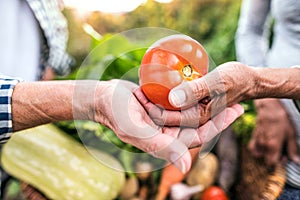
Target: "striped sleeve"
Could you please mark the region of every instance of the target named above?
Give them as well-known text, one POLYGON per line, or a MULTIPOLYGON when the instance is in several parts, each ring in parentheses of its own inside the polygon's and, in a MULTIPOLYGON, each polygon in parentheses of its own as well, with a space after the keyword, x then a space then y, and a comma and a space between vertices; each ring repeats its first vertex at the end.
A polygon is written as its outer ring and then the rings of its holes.
POLYGON ((71 71, 71 66, 75 64, 75 60, 67 53, 67 45, 69 34, 67 21, 65 17, 59 8, 59 1, 39 0, 26 0, 32 10, 41 28, 43 33, 44 39, 46 39, 46 45, 43 45, 41 54, 42 70, 43 70, 47 67, 53 68, 58 75, 66 75, 71 71))
POLYGON ((12 122, 11 103, 11 99, 14 87, 19 81, 20 83, 20 79, 17 79, 5 76, 0 75, 0 143, 3 143, 7 141, 10 137, 12 133, 12 122))

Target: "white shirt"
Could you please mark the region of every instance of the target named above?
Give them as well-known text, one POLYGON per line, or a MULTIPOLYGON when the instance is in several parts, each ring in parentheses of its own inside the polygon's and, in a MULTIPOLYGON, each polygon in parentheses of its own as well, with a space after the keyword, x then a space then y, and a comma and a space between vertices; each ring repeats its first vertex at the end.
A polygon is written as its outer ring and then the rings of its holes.
POLYGON ((0 0, 0 26, 1 24, 0 33, 0 72, 3 74, 16 77, 20 77, 25 80, 30 81, 36 80, 38 75, 41 43, 40 29, 38 24, 35 18, 33 13, 25 0, 0 0))

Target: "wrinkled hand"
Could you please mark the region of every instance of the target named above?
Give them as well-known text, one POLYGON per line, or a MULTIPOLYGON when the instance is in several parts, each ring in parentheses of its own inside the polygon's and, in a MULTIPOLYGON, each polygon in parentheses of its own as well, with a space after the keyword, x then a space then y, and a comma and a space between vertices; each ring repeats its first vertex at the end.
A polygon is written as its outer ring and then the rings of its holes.
POLYGON ((199 113, 197 110, 198 106, 189 110, 179 111, 171 111, 162 109, 149 101, 144 95, 140 88, 136 90, 135 89, 134 93, 149 115, 153 121, 165 130, 168 130, 164 133, 176 138, 186 145, 187 148, 199 147, 203 144, 207 143, 213 139, 214 137, 225 129, 244 112, 243 107, 237 104, 231 107, 226 108, 226 109, 214 117, 199 125, 199 113), (175 132, 176 129, 180 131, 175 132))
POLYGON ((282 154, 285 149, 288 157, 295 162, 299 163, 300 161, 297 152, 297 147, 295 131, 293 126, 290 120, 288 115, 278 99, 261 99, 255 101, 256 108, 257 114, 256 126, 249 144, 249 148, 253 155, 257 157, 263 157, 267 165, 272 166, 281 161, 283 155, 282 154))
POLYGON ((177 126, 173 127, 159 126, 154 123, 144 108, 143 105, 148 102, 142 93, 137 92, 133 94, 134 91, 138 91, 138 86, 130 82, 113 80, 105 83, 101 83, 100 90, 96 89, 96 92, 94 104, 94 120, 107 126, 112 129, 121 140, 134 146, 156 157, 167 160, 175 164, 181 171, 185 172, 189 170, 191 166, 191 156, 187 148, 199 146, 206 140, 213 135, 215 135, 225 128, 240 115, 242 108, 238 106, 229 108, 220 115, 209 121, 204 125, 196 129, 194 128, 182 128, 177 126), (223 123, 219 123, 221 117, 223 123), (204 133, 210 133, 209 136, 204 133), (224 122, 223 118, 227 119, 224 122))
POLYGON ((249 90, 253 90, 254 80, 253 82, 254 75, 250 74, 255 72, 251 68, 241 63, 235 62, 229 62, 219 66, 211 72, 202 77, 189 82, 185 82, 171 90, 169 96, 169 100, 172 105, 176 107, 187 107, 195 104, 199 102, 203 105, 199 106, 203 109, 200 113, 205 113, 204 117, 205 116, 214 116, 223 110, 228 106, 231 106, 243 100, 247 99, 247 95, 249 94, 249 90), (204 105, 202 101, 206 99, 210 99, 209 103, 204 105))

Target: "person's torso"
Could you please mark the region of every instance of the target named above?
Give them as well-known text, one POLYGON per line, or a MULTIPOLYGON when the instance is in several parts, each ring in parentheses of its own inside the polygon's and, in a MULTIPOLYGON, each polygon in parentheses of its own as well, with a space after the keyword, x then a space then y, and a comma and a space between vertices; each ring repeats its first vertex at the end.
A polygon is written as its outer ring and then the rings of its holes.
POLYGON ((267 65, 274 67, 289 67, 293 65, 300 65, 300 0, 272 0, 271 11, 275 21, 274 33, 274 37, 272 47, 270 52, 268 56, 267 65))
POLYGON ((25 80, 32 81, 37 79, 40 61, 41 40, 40 31, 39 25, 32 11, 26 1, 27 0, 0 0, 0 24, 2 27, 0 30, 0 73, 7 75, 23 78, 25 80))

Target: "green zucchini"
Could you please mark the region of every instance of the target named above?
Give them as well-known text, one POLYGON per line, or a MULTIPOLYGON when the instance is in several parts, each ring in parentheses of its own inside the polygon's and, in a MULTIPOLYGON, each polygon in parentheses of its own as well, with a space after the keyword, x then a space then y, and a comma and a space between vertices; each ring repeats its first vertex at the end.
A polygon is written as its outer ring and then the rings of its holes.
POLYGON ((125 174, 123 169, 119 162, 111 156, 103 152, 93 149, 91 154, 84 146, 56 127, 52 123, 34 128, 14 133, 10 140, 3 147, 1 160, 3 168, 9 173, 15 177, 31 185, 39 190, 50 199, 59 200, 79 200, 86 199, 91 200, 95 199, 100 200, 104 200, 115 199, 121 190, 125 182, 125 174), (101 162, 94 156, 101 158, 101 162))

